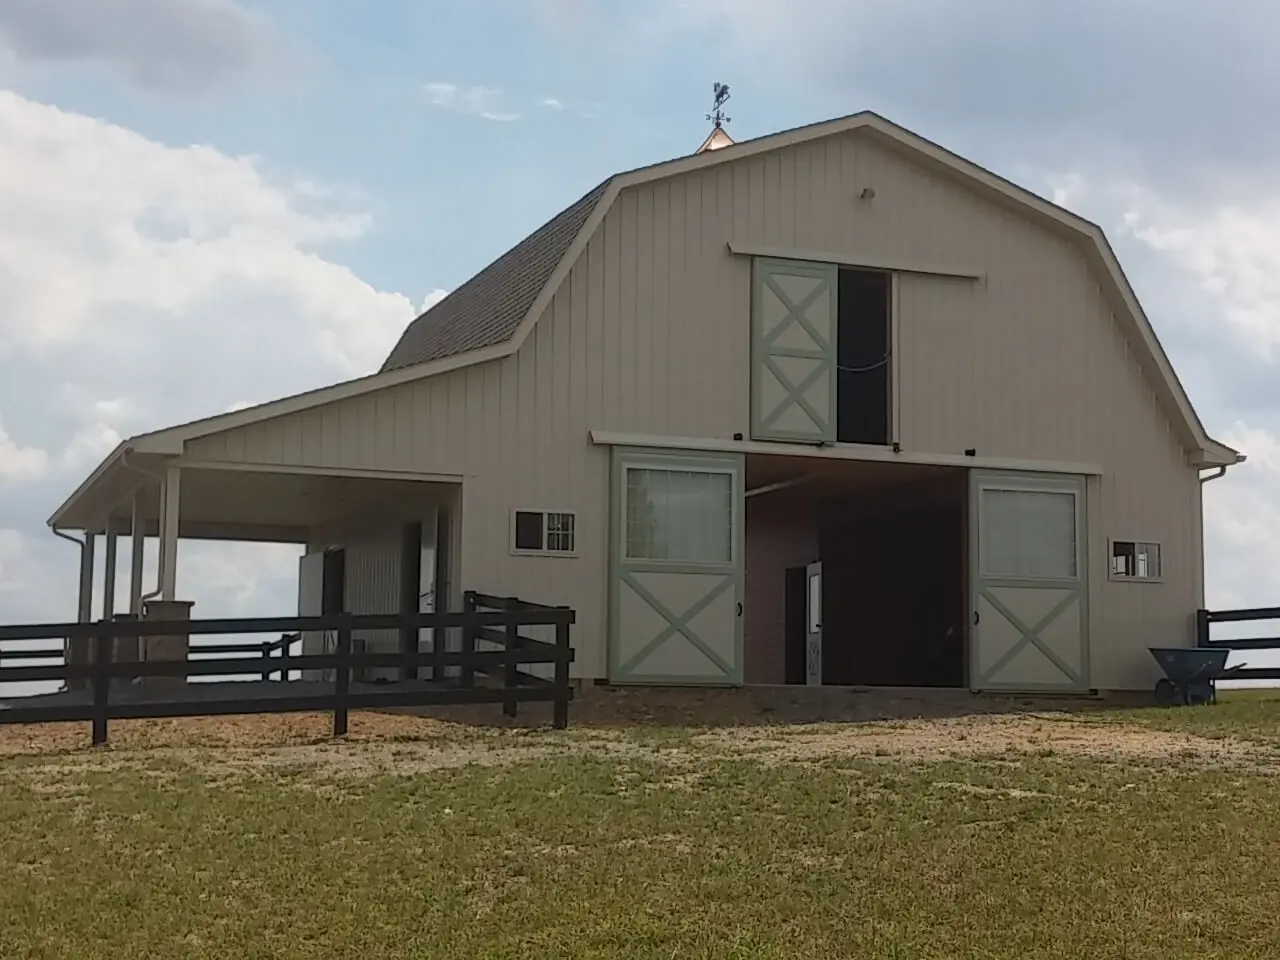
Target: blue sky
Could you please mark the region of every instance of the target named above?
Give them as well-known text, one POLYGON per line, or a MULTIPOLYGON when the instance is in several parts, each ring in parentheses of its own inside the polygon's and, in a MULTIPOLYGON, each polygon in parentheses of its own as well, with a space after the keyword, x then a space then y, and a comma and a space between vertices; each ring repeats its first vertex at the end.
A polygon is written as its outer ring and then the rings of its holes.
MULTIPOLYGON (((374 368, 420 305, 450 289, 609 173, 691 152, 704 136, 712 81, 731 83, 731 132, 740 139, 869 107, 1104 225, 1211 432, 1250 453, 1250 463, 1208 489, 1210 601, 1218 605, 1280 602, 1280 396, 1274 361, 1280 318, 1280 59, 1273 55, 1280 8, 1261 0, 1028 3, 1011 0, 791 0, 656 0, 646 4, 597 0, 8 0, 0 5, 0 526, 0 621, 65 618, 74 610, 75 551, 46 532, 43 520, 120 436, 362 374, 374 368)), ((293 605, 290 551, 193 545, 183 549, 181 578, 199 583, 204 613, 277 613, 293 605)))

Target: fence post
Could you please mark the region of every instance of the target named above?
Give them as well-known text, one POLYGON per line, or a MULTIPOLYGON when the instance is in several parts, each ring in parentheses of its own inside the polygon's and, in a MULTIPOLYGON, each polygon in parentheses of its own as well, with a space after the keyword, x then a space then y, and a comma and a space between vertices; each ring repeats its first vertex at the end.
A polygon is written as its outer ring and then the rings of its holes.
POLYGON ((92 680, 93 711, 92 722, 92 742, 95 747, 106 745, 108 738, 108 709, 114 641, 110 622, 104 620, 99 623, 99 629, 94 638, 94 666, 92 680))
POLYGON ((1204 609, 1198 609, 1196 616, 1197 647, 1206 647, 1210 646, 1210 615, 1208 610, 1204 609))
POLYGON ((503 702, 503 714, 514 719, 517 715, 518 664, 514 656, 519 647, 518 627, 511 615, 518 609, 518 601, 514 598, 506 598, 504 608, 508 616, 505 626, 505 652, 504 689, 507 694, 503 702))
POLYGON ((271 678, 271 666, 270 662, 272 650, 272 643, 264 640, 261 644, 261 650, 263 661, 263 668, 261 678, 263 682, 270 682, 271 678))
POLYGON ((556 658, 554 670, 555 697, 553 703, 553 728, 564 729, 568 726, 568 715, 570 692, 570 678, 569 673, 571 648, 570 643, 570 626, 568 608, 562 608, 559 612, 561 618, 556 621, 556 658))
MULTIPOLYGON (((463 622, 461 637, 461 645, 462 661, 460 671, 460 685, 464 688, 474 688, 474 667, 473 658, 476 646, 476 627, 471 617, 467 617, 463 622)), ((476 598, 474 591, 466 591, 463 598, 463 610, 465 614, 475 614, 477 610, 476 598)), ((433 680, 439 679, 433 672, 433 680)))
POLYGON ((345 736, 348 731, 348 696, 351 673, 352 636, 350 628, 339 628, 336 651, 338 662, 335 674, 335 693, 333 731, 335 737, 345 736))

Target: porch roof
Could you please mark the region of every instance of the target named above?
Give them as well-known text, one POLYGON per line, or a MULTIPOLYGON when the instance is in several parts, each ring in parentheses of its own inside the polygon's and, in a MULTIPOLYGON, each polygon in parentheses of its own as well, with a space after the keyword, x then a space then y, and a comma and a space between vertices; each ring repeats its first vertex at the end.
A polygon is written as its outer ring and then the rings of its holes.
POLYGON ((158 536, 163 475, 168 466, 180 467, 178 538, 185 539, 244 540, 262 542, 306 543, 312 529, 355 515, 403 513, 434 494, 446 494, 452 485, 432 479, 380 474, 369 471, 300 469, 283 466, 223 464, 184 465, 180 458, 138 453, 124 444, 109 456, 49 520, 51 528, 101 534, 110 526, 127 533, 135 495, 139 495, 139 517, 144 536, 158 536))

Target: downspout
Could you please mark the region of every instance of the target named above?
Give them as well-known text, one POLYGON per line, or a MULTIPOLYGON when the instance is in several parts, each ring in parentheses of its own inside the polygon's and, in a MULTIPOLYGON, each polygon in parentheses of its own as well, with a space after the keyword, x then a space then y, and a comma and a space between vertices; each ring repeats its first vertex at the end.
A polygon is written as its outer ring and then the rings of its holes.
MULTIPOLYGON (((121 454, 121 465, 125 468, 150 477, 157 480, 161 483, 161 504, 162 510, 164 505, 163 486, 165 480, 164 476, 132 463, 129 460, 129 455, 132 451, 131 447, 121 454)), ((156 586, 154 590, 144 594, 139 598, 140 603, 159 596, 164 590, 161 582, 163 563, 163 558, 158 558, 156 574, 156 586)), ((163 537, 160 537, 161 548, 163 551, 163 537)))
POLYGON ((1246 462, 1247 456, 1243 454, 1237 454, 1235 463, 1227 465, 1218 465, 1215 469, 1217 471, 1206 476, 1198 476, 1199 482, 1203 484, 1224 476, 1229 466, 1237 465, 1246 462))
MULTIPOLYGON (((49 526, 54 535, 75 544, 79 549, 77 607, 76 621, 80 623, 90 623, 92 612, 92 558, 87 555, 90 541, 87 531, 83 540, 65 533, 54 526, 49 526), (86 562, 91 566, 86 577, 86 562)), ((90 656, 86 638, 80 643, 67 637, 63 642, 63 656, 65 664, 88 663, 90 656)), ((62 690, 84 686, 87 681, 67 679, 63 683, 62 690)))
MULTIPOLYGON (((58 537, 74 544, 79 548, 80 558, 79 571, 83 570, 86 540, 77 538, 60 530, 56 527, 51 527, 52 533, 58 537)), ((78 601, 77 618, 79 622, 88 622, 89 617, 84 614, 84 606, 83 597, 78 594, 78 601)), ((79 590, 83 592, 83 582, 79 590)))
POLYGON ((52 533, 56 536, 77 545, 83 553, 85 541, 74 537, 60 530, 56 527, 51 527, 52 533))
MULTIPOLYGON (((1205 476, 1197 476, 1201 487, 1201 508, 1202 516, 1200 542, 1201 558, 1200 604, 1202 608, 1207 605, 1203 590, 1204 584, 1203 569, 1204 563, 1203 504, 1203 485, 1224 476, 1228 468, 1227 464, 1215 467, 1215 471, 1205 476)), ((1203 643, 1208 637, 1207 611, 1202 609, 1197 616, 1197 644, 1203 643)), ((1239 454, 1235 463, 1243 463, 1246 459, 1245 455, 1239 454)))

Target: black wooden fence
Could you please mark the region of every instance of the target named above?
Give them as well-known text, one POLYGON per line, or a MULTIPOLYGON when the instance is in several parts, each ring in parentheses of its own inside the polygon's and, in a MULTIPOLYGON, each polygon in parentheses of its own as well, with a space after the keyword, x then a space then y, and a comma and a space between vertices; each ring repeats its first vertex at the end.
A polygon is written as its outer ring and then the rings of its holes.
MULTIPOLYGON (((1280 607, 1267 607, 1229 610, 1199 610, 1197 618, 1197 642, 1199 647, 1214 648, 1228 648, 1239 651, 1256 650, 1280 650, 1280 637, 1242 638, 1216 638, 1212 636, 1212 624, 1257 622, 1280 620, 1280 607)), ((1230 680, 1260 680, 1273 681, 1280 680, 1280 667, 1245 667, 1232 674, 1230 680)))
POLYGON ((191 620, 167 622, 122 618, 99 622, 0 626, 0 641, 58 641, 57 648, 0 650, 0 684, 63 681, 63 692, 0 700, 0 723, 91 721, 94 745, 106 743, 109 720, 124 719, 315 711, 332 712, 334 736, 347 733, 349 710, 501 702, 505 714, 515 717, 519 702, 552 702, 554 727, 565 728, 573 692, 568 671, 573 658, 570 630, 575 618, 574 610, 469 592, 462 612, 191 620), (136 648, 139 637, 184 637, 278 633, 279 640, 196 645, 183 660, 138 660, 119 656, 119 640, 136 648), (353 631, 397 631, 414 642, 394 652, 353 652, 353 631), (403 680, 384 684, 353 682, 353 672, 368 667, 396 668, 403 680), (295 653, 305 633, 334 636, 332 648, 320 653, 295 653), (90 663, 66 662, 63 642, 88 640, 91 645, 90 663), (246 676, 280 679, 281 683, 181 683, 181 679, 246 676), (537 664, 551 664, 553 677, 541 677, 523 668, 537 664), (529 636, 522 628, 552 629, 554 641, 529 636), (423 627, 433 631, 429 649, 421 649, 416 638, 423 627), (15 662, 57 658, 64 662, 51 665, 6 665, 15 662), (304 670, 332 677, 324 682, 302 679, 304 670))

